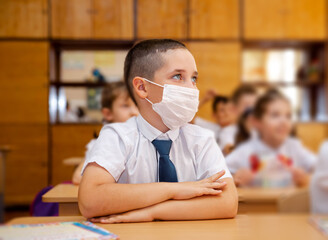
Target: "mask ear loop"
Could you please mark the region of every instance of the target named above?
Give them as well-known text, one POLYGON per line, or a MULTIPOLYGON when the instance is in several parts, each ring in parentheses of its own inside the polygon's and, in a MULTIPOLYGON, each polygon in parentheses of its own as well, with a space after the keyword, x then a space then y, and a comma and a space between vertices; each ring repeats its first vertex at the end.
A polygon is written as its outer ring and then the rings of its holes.
MULTIPOLYGON (((141 78, 144 80, 150 83, 158 86, 163 88, 165 87, 161 85, 151 81, 145 78, 141 78)), ((147 98, 144 99, 146 100, 151 104, 153 105, 153 102, 152 102, 147 98)))

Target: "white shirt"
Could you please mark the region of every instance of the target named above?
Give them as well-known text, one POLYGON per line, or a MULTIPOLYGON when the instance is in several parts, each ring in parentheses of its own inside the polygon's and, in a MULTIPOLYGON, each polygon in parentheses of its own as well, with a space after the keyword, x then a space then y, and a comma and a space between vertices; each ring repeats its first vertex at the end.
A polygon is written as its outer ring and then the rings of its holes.
POLYGON ((88 163, 95 162, 109 172, 115 179, 119 183, 149 183, 158 181, 158 155, 155 148, 151 142, 155 139, 172 139, 172 146, 170 152, 170 158, 175 166, 179 182, 192 181, 197 181, 211 176, 219 171, 224 169, 227 173, 221 178, 232 177, 226 165, 225 160, 213 137, 213 133, 198 126, 192 124, 188 124, 178 129, 171 130, 164 134, 160 131, 152 126, 140 115, 139 116, 130 118, 127 122, 108 124, 103 127, 97 140, 92 149, 90 157, 87 159, 82 171, 82 173, 88 163))
POLYGON ((328 141, 324 142, 320 150, 320 151, 317 164, 315 168, 315 170, 311 180, 310 188, 311 206, 312 213, 321 214, 328 214, 328 141))
POLYGON ((253 184, 265 187, 282 187, 292 185, 292 177, 290 172, 283 163, 282 156, 285 160, 290 159, 292 162, 292 166, 298 167, 310 173, 313 169, 317 159, 316 155, 314 154, 303 146, 300 141, 294 138, 287 138, 281 146, 277 149, 272 148, 267 145, 257 137, 254 137, 239 146, 231 153, 226 158, 227 165, 232 173, 233 173, 242 168, 251 169, 251 161, 254 156, 259 160, 260 164, 253 184))
POLYGON ((219 144, 219 140, 220 130, 221 129, 219 125, 215 123, 211 122, 199 117, 196 117, 194 120, 194 124, 195 124, 203 128, 209 129, 209 130, 213 131, 216 142, 219 144))
POLYGON ((221 128, 220 132, 219 133, 219 145, 222 150, 228 145, 234 145, 235 143, 235 138, 238 130, 237 126, 233 124, 234 125, 229 125, 225 127, 221 128))

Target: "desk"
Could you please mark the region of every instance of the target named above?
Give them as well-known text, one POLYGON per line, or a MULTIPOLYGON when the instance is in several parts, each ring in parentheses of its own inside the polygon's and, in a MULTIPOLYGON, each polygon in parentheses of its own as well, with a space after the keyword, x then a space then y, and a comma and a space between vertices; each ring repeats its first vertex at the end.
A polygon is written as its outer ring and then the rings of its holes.
MULTIPOLYGON (((197 221, 169 221, 141 223, 107 224, 96 224, 118 235, 123 240, 127 240, 132 239, 136 240, 141 239, 145 240, 162 239, 212 239, 237 240, 241 239, 246 240, 255 240, 259 239, 274 240, 278 239, 281 240, 322 240, 327 239, 308 222, 309 215, 264 215, 258 214, 256 215, 239 215, 234 219, 209 220, 197 221)), ((81 221, 86 220, 80 216, 75 217, 24 217, 11 220, 8 224, 24 224, 41 223, 61 221, 81 221)))
POLYGON ((289 195, 293 195, 303 190, 299 188, 279 188, 275 189, 275 188, 271 189, 259 188, 238 188, 239 204, 239 208, 238 213, 271 213, 278 212, 278 201, 283 197, 289 195))
POLYGON ((67 166, 78 166, 82 161, 83 163, 85 158, 83 157, 71 157, 73 158, 68 158, 63 160, 63 164, 67 166))
POLYGON ((42 196, 42 201, 45 202, 54 202, 59 203, 59 215, 62 216, 74 216, 81 215, 79 211, 78 204, 78 185, 68 184, 59 184, 42 196))
MULTIPOLYGON (((238 213, 274 213, 278 212, 278 201, 283 195, 296 193, 301 190, 296 188, 272 189, 248 188, 238 188, 239 202, 239 209, 238 213)), ((77 202, 78 202, 78 186, 70 184, 59 184, 51 190, 45 194, 42 198, 44 202, 59 202, 59 216, 75 216, 80 215, 77 202)))

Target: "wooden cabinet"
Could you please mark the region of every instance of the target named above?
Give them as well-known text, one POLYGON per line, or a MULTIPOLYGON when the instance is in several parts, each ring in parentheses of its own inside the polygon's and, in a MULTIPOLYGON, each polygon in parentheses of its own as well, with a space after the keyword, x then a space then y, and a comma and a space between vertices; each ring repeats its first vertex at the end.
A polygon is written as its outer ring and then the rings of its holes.
POLYGON ((18 41, 16 42, 0 41, 0 56, 5 56, 0 58, 0 109, 1 113, 0 124, 0 144, 11 146, 12 150, 7 156, 6 177, 5 200, 7 204, 26 204, 32 201, 36 193, 48 184, 48 79, 48 49, 49 47, 47 42, 33 41, 28 42, 18 41))
MULTIPOLYGON (((240 84, 240 73, 241 53, 240 44, 237 42, 228 42, 224 43, 214 42, 189 42, 187 46, 195 58, 199 74, 199 78, 197 84, 200 91, 200 99, 208 89, 215 89, 219 95, 230 95, 235 88, 240 84)), ((199 110, 198 115, 204 118, 211 120, 212 112, 210 102, 199 110)))
POLYGON ((190 0, 190 6, 189 37, 195 39, 205 39, 234 38, 239 38, 239 0, 190 0))
POLYGON ((0 145, 8 145, 12 148, 6 159, 5 199, 6 205, 30 204, 36 195, 40 190, 48 185, 48 124, 26 124, 0 123, 0 145))
POLYGON ((0 37, 10 37, 17 38, 15 37, 34 38, 44 38, 48 36, 48 1, 46 0, 0 0, 0 37))
POLYGON ((105 39, 133 39, 133 0, 124 0, 120 1, 112 0, 52 0, 51 3, 52 15, 51 13, 52 19, 51 36, 55 38, 84 39, 96 38, 105 39))
POLYGON ((307 148, 316 153, 318 152, 322 143, 327 139, 328 131, 328 127, 326 123, 310 122, 308 123, 297 123, 296 126, 296 134, 297 136, 307 148))
POLYGON ((93 138, 94 132, 99 133, 102 126, 101 124, 93 125, 89 124, 83 125, 64 124, 66 125, 53 125, 51 128, 52 141, 51 142, 51 156, 52 160, 51 169, 52 169, 51 176, 52 176, 51 183, 55 185, 60 183, 64 181, 70 181, 75 168, 74 166, 68 166, 63 164, 63 160, 67 158, 76 157, 84 157, 86 150, 86 146, 93 138))
POLYGON ((138 0, 137 11, 137 37, 142 39, 149 38, 170 38, 183 39, 187 38, 187 8, 188 0, 138 0))
POLYGON ((92 0, 51 0, 51 36, 54 38, 91 38, 92 34, 92 23, 91 19, 92 7, 92 0))
POLYGON ((113 0, 94 0, 94 7, 93 32, 93 38, 118 39, 131 39, 134 37, 133 22, 133 0, 119 0, 121 1, 113 0))
POLYGON ((326 36, 326 0, 318 0, 314 1, 310 0, 276 0, 272 1, 260 0, 244 0, 244 35, 246 39, 278 39, 285 40, 283 39, 308 40, 323 40, 326 36))
POLYGON ((0 44, 0 68, 0 104, 1 114, 0 123, 18 123, 22 124, 29 123, 48 123, 48 54, 49 46, 47 42, 24 42, 2 41, 0 44))

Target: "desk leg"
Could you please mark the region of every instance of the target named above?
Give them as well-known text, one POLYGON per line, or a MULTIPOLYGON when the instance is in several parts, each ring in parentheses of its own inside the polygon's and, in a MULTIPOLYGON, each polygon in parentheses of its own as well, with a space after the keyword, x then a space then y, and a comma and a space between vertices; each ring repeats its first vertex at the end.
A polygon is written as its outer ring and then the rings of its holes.
POLYGON ((78 203, 59 203, 59 216, 81 216, 81 214, 79 210, 78 203))

